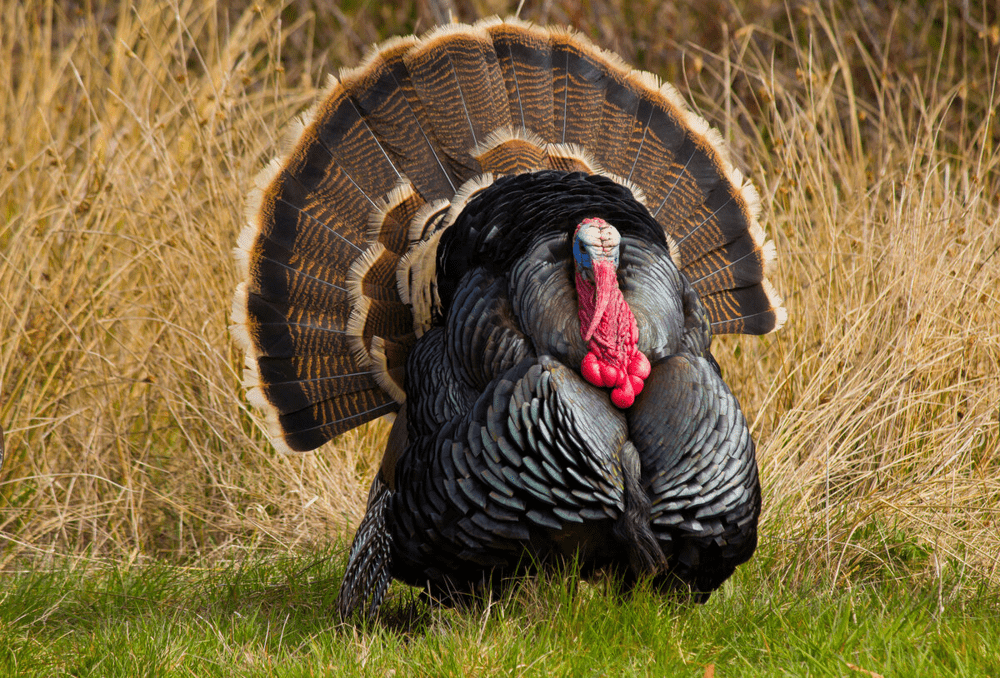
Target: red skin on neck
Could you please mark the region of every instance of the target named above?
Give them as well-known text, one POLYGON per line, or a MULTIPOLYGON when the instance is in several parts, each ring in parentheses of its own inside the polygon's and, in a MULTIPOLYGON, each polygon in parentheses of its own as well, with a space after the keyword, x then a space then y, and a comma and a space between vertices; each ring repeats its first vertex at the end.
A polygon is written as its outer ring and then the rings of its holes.
POLYGON ((580 273, 575 274, 579 303, 578 315, 584 339, 596 313, 600 311, 598 302, 608 299, 596 327, 588 341, 589 351, 581 363, 581 373, 588 382, 598 387, 612 388, 611 399, 616 406, 623 409, 631 406, 650 373, 650 362, 637 348, 638 332, 636 320, 618 286, 615 268, 611 261, 594 261, 594 283, 587 282, 580 273))

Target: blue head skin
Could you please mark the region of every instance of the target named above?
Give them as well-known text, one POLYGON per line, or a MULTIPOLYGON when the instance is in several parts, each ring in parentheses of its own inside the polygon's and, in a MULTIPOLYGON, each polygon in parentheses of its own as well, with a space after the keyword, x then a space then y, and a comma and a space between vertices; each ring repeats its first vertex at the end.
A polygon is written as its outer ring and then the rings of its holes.
POLYGON ((573 241, 573 254, 577 272, 587 281, 593 283, 594 279, 593 267, 595 261, 603 261, 610 262, 615 271, 619 266, 620 236, 616 228, 599 218, 589 218, 582 221, 577 227, 573 241))

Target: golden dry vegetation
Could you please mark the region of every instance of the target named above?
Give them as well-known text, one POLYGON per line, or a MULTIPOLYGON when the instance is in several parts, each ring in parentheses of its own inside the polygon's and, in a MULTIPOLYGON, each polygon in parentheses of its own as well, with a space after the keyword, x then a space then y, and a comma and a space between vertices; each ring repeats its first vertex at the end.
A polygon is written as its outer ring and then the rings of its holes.
MULTIPOLYGON (((516 2, 350 3, 316 9, 304 0, 277 6, 203 0, 30 3, 2 0, 0 7, 0 389, 0 424, 6 432, 7 461, 0 475, 0 563, 64 554, 187 561, 253 547, 305 548, 337 539, 358 522, 386 427, 370 424, 313 454, 285 457, 271 451, 239 387, 242 363, 227 330, 236 269, 231 251, 244 222, 243 201, 256 173, 281 149, 282 129, 319 95, 325 73, 356 62, 374 40, 431 27, 435 11, 450 5, 462 20, 516 11, 516 2)), ((672 81, 732 145, 737 163, 758 185, 764 206, 763 223, 779 248, 777 283, 791 313, 787 327, 771 337, 718 337, 715 352, 754 425, 765 488, 763 543, 775 576, 855 583, 875 574, 935 576, 956 567, 1000 581, 1000 97, 997 8, 973 2, 948 6, 915 1, 858 10, 853 3, 664 3, 611 1, 526 3, 521 15, 540 22, 569 22, 625 58, 672 81)))

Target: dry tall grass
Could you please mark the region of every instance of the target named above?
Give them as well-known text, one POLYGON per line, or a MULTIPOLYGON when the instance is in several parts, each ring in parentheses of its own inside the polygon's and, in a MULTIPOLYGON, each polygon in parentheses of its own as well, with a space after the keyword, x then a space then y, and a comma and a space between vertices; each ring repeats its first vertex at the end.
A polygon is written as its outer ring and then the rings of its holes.
MULTIPOLYGON (((430 11, 418 3, 393 9, 333 8, 316 17, 305 0, 280 9, 219 5, 207 0, 101 2, 75 7, 53 2, 35 8, 1 0, 0 13, 0 116, 4 135, 0 161, 0 423, 6 431, 7 461, 0 478, 0 560, 63 553, 194 558, 254 545, 294 546, 330 540, 357 521, 385 427, 373 424, 314 454, 283 458, 269 450, 238 386, 241 362, 226 331, 235 271, 231 250, 242 224, 244 196, 254 175, 277 150, 285 122, 312 102, 323 73, 357 60, 370 41, 429 26, 430 11)), ((674 81, 722 129, 763 194, 765 224, 780 248, 778 282, 790 309, 790 323, 774 337, 717 339, 719 360, 754 423, 766 488, 764 538, 787 576, 856 581, 885 564, 936 574, 952 563, 1000 579, 1000 142, 997 11, 974 4, 932 9, 916 1, 865 16, 845 4, 665 6, 645 0, 635 3, 561 3, 522 11, 526 19, 573 21, 597 40, 674 81), (623 26, 607 20, 616 13, 637 17, 623 26)), ((460 17, 515 10, 516 3, 458 4, 460 17)))

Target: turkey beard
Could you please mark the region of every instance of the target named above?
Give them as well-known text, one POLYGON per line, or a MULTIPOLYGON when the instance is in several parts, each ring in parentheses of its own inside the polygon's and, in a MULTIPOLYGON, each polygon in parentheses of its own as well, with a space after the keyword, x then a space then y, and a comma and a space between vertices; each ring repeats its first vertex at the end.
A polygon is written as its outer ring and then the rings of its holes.
POLYGON ((612 388, 611 399, 616 406, 623 409, 631 406, 644 385, 644 380, 650 375, 650 364, 645 355, 638 350, 638 330, 636 320, 618 285, 616 266, 609 260, 594 260, 593 267, 594 282, 587 281, 581 273, 576 272, 576 285, 579 302, 578 314, 583 338, 588 344, 589 351, 581 363, 581 373, 588 382, 601 388, 612 388))

